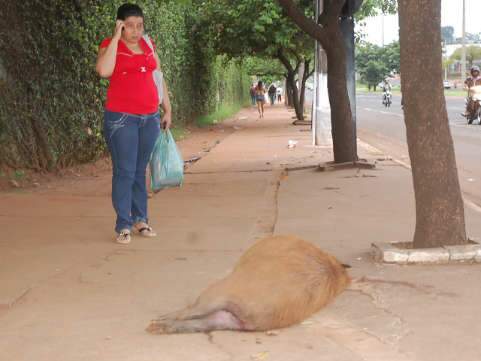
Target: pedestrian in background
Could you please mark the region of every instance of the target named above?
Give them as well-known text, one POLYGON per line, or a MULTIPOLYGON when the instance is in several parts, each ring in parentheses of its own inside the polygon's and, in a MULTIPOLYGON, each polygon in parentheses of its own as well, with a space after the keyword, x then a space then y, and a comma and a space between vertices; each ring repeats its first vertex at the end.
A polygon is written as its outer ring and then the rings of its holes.
POLYGON ((256 86, 257 85, 253 84, 252 85, 250 88, 251 103, 255 106, 256 104, 256 86))
POLYGON ((274 105, 276 97, 276 88, 274 84, 271 84, 269 88, 268 89, 268 95, 270 100, 271 106, 274 105))
POLYGON ((277 102, 280 103, 282 102, 282 93, 283 89, 281 87, 277 87, 276 91, 277 95, 277 102))
POLYGON ((259 81, 256 86, 255 89, 256 100, 258 112, 259 114, 259 118, 263 118, 264 113, 265 93, 265 89, 262 81, 259 81))

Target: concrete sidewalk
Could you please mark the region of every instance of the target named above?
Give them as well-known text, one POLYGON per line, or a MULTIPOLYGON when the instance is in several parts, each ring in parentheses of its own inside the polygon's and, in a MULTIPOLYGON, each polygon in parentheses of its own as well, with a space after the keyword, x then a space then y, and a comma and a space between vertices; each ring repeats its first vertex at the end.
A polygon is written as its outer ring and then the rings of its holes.
MULTIPOLYGON (((481 269, 479 265, 407 266, 375 264, 368 253, 371 242, 410 241, 414 230, 414 205, 410 171, 391 161, 378 161, 376 169, 318 172, 307 167, 333 159, 330 147, 312 147, 310 128, 291 126, 290 112, 280 106, 266 109, 266 118, 258 120, 254 109, 246 109, 225 124, 226 136, 199 161, 188 168, 184 187, 160 192, 150 202, 151 223, 160 235, 155 239, 134 238, 130 246, 113 244, 112 226, 114 217, 109 198, 110 175, 46 190, 0 194, 0 225, 4 231, 0 244, 0 361, 42 361, 113 360, 118 361, 169 360, 362 361, 479 361, 481 340, 481 269), (227 274, 240 255, 258 238, 272 233, 297 235, 311 241, 352 266, 353 285, 330 305, 302 324, 270 334, 258 333, 215 332, 211 334, 153 336, 143 331, 150 319, 191 303, 207 285, 227 274), (295 148, 287 148, 288 140, 299 141, 295 148)), ((469 236, 475 239, 481 235, 480 215, 466 209, 467 225, 469 236)), ((373 161, 384 157, 360 140, 359 155, 373 161)))

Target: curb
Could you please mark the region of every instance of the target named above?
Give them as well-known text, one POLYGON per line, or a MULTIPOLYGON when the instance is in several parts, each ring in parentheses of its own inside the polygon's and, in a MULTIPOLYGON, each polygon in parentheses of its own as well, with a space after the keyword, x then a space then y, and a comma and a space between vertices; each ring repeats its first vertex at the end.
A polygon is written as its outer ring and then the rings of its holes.
POLYGON ((412 242, 372 243, 371 248, 371 253, 375 261, 392 264, 442 264, 462 262, 472 262, 481 263, 481 244, 471 241, 471 243, 466 245, 445 246, 434 248, 414 249, 407 247, 412 242))

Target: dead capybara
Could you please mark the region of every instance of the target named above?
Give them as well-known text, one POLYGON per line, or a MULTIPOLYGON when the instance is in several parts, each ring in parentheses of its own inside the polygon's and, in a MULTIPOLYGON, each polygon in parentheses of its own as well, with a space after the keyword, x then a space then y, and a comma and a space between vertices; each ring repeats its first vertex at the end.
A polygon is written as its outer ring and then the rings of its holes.
POLYGON ((343 265, 335 258, 306 241, 293 236, 272 236, 258 241, 241 257, 234 269, 227 277, 213 284, 202 292, 194 304, 182 310, 162 316, 152 322, 146 330, 151 333, 158 334, 206 332, 217 330, 261 331, 286 327, 299 322, 321 309, 348 286, 350 279, 343 265))

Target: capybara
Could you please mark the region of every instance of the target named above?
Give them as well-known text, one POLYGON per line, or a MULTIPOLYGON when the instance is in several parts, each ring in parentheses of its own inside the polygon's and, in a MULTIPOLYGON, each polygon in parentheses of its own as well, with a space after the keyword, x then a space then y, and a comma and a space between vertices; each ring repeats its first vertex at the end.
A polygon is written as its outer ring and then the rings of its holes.
POLYGON ((234 269, 227 277, 213 284, 202 292, 194 304, 182 310, 162 316, 151 323, 146 330, 151 333, 158 334, 204 332, 218 330, 261 331, 286 327, 299 322, 318 311, 349 285, 350 279, 343 265, 335 258, 308 242, 293 236, 271 236, 258 241, 241 257, 234 269))

